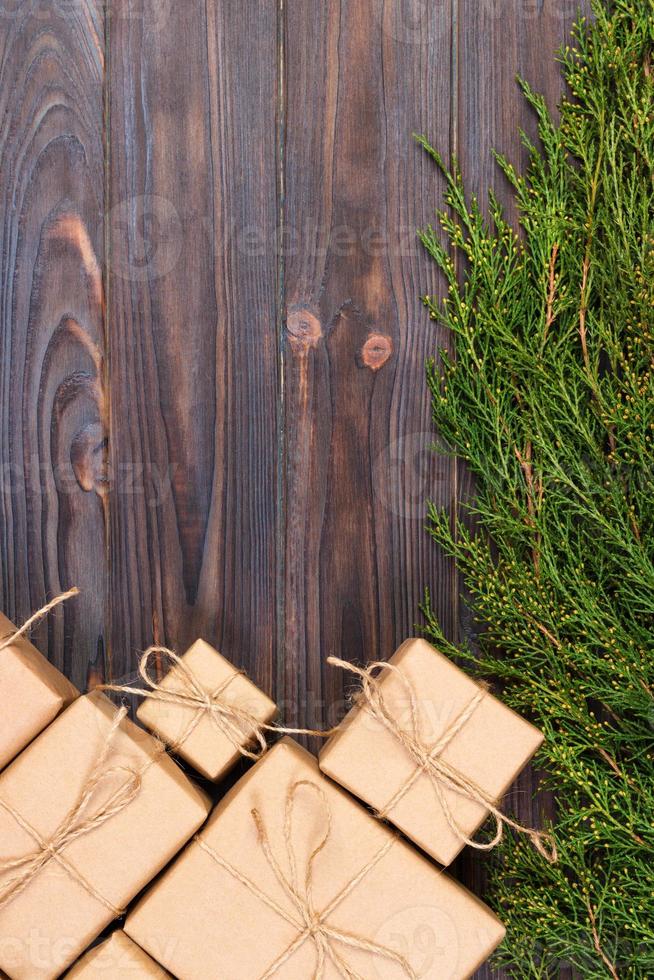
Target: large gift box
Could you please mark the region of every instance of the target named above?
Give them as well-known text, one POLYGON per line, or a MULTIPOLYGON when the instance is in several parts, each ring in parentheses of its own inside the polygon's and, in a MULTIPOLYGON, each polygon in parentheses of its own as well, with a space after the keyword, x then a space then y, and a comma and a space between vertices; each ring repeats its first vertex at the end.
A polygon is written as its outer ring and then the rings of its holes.
POLYGON ((96 946, 84 955, 66 975, 67 980, 113 980, 120 977, 124 980, 147 980, 147 978, 156 978, 162 980, 170 975, 121 930, 115 930, 108 939, 96 946))
POLYGON ((44 980, 56 977, 73 962, 173 856, 203 822, 209 810, 209 800, 184 775, 157 740, 130 722, 105 696, 97 692, 74 701, 0 776, 0 968, 15 980, 44 980))
POLYGON ((147 656, 142 663, 142 677, 152 689, 151 697, 147 695, 137 711, 137 718, 148 728, 154 732, 197 771, 210 780, 217 781, 245 754, 255 757, 266 748, 261 726, 269 722, 277 712, 276 705, 242 673, 205 641, 198 639, 181 658, 169 651, 152 649, 153 660, 158 654, 172 661, 172 666, 161 681, 153 681, 148 673, 147 656))
MULTIPOLYGON (((363 691, 337 731, 325 744, 320 754, 320 769, 362 800, 445 866, 449 865, 489 815, 488 803, 498 802, 544 740, 540 732, 470 678, 424 640, 412 638, 400 646, 385 670, 383 665, 373 679, 370 670, 360 672, 364 682, 363 691)), ((535 842, 546 836, 527 831, 535 842)))
POLYGON ((321 775, 315 758, 286 737, 256 764, 217 805, 204 829, 140 900, 125 922, 125 932, 181 980, 206 980, 207 976, 242 980, 307 980, 311 977, 332 980, 345 976, 369 980, 458 980, 469 976, 500 942, 505 929, 487 907, 373 817, 350 796, 321 775))
POLYGON ((78 696, 78 691, 26 638, 18 637, 5 647, 4 641, 15 634, 17 628, 0 612, 0 673, 0 690, 4 699, 0 716, 0 770, 4 767, 71 702, 78 696))

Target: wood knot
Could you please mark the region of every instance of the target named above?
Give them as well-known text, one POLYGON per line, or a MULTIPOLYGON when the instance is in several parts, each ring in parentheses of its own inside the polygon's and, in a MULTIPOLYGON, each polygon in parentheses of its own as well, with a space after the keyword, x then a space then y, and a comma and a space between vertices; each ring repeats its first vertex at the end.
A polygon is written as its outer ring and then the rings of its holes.
POLYGON ((107 458, 107 442, 102 424, 98 421, 87 424, 76 436, 71 447, 71 461, 74 473, 78 484, 83 491, 88 492, 94 491, 100 495, 106 492, 107 486, 106 466, 107 458))
POLYGON ((318 318, 307 308, 290 309, 287 320, 287 332, 292 349, 296 352, 300 353, 316 347, 322 337, 322 329, 318 318))
POLYGON ((374 372, 378 371, 389 359, 392 353, 392 341, 390 337, 378 333, 374 333, 369 335, 364 344, 362 349, 360 358, 362 366, 366 367, 374 372))

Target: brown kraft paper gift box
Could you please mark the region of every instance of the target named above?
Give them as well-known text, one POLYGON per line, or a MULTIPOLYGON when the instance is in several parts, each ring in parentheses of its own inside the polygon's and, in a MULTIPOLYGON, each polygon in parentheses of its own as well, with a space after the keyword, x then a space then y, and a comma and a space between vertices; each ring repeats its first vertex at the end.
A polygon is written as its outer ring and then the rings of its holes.
MULTIPOLYGON (((216 781, 223 777, 241 757, 239 749, 220 727, 224 722, 205 711, 198 715, 198 710, 191 706, 146 697, 137 710, 138 720, 173 748, 176 753, 209 780, 216 781)), ((203 640, 199 638, 180 659, 181 665, 172 667, 157 687, 165 691, 188 691, 189 683, 183 672, 185 666, 201 689, 209 695, 219 690, 222 701, 244 708, 259 724, 268 723, 277 713, 276 704, 216 650, 203 640)), ((252 744, 252 731, 242 729, 238 733, 243 749, 252 744)))
POLYGON ((99 692, 79 698, 0 775, 0 967, 14 980, 48 980, 62 973, 175 854, 203 822, 209 809, 209 801, 162 750, 162 745, 127 719, 99 692), (101 771, 102 778, 93 782, 93 774, 101 771), (62 843, 62 828, 69 828, 62 843))
POLYGON ((125 922, 125 931, 181 980, 204 980, 208 976, 242 980, 309 980, 334 980, 345 975, 370 980, 460 980, 470 975, 491 953, 504 936, 504 927, 487 907, 373 817, 350 796, 320 774, 316 759, 287 737, 270 750, 218 804, 203 830, 140 900, 125 922))
MULTIPOLYGON (((544 740, 539 731, 481 687, 423 639, 410 639, 401 645, 390 661, 410 683, 416 696, 417 726, 420 743, 428 749, 440 742, 472 705, 471 714, 438 756, 481 789, 486 798, 498 802, 544 740)), ((431 776, 418 770, 415 760, 394 734, 369 712, 367 705, 355 702, 336 733, 323 746, 318 764, 323 772, 373 808, 444 866, 450 865, 464 845, 463 837, 450 826, 431 776)), ((482 804, 441 784, 440 788, 459 829, 468 839, 477 831, 489 813, 482 804)), ((410 694, 394 670, 383 670, 377 677, 386 707, 404 731, 411 725, 410 694)))
POLYGON ((66 975, 67 980, 71 978, 78 980, 96 980, 102 978, 113 980, 117 977, 139 980, 143 978, 165 978, 169 976, 164 969, 149 956, 121 930, 116 930, 104 941, 85 954, 66 975))
MULTIPOLYGON (((36 648, 29 640, 20 637, 0 651, 0 688, 3 700, 3 708, 0 714, 0 770, 4 767, 70 703, 78 696, 79 692, 36 648)), ((16 632, 16 627, 0 612, 0 641, 16 632)))

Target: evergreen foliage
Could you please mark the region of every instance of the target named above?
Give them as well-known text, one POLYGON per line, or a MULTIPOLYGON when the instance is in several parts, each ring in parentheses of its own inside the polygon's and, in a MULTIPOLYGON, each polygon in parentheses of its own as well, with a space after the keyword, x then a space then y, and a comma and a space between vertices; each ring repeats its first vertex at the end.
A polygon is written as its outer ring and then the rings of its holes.
POLYGON ((430 507, 429 530, 435 540, 456 561, 481 628, 475 651, 447 643, 427 599, 427 635, 444 653, 466 658, 478 675, 499 679, 506 703, 532 718, 547 736, 538 758, 555 797, 558 864, 550 867, 528 844, 513 840, 503 847, 491 867, 492 897, 509 930, 500 958, 519 976, 553 977, 566 962, 583 978, 654 977, 654 0, 594 0, 592 20, 581 19, 560 58, 568 89, 556 121, 539 95, 520 82, 539 123, 538 146, 523 135, 530 162, 522 174, 503 156, 497 161, 515 191, 520 227, 517 234, 490 193, 487 220, 477 200, 467 198, 456 162, 448 168, 424 137, 419 140, 447 177, 446 209, 438 213, 440 227, 424 230, 421 240, 444 274, 450 289, 443 303, 424 297, 432 318, 441 320, 455 336, 455 354, 444 351, 428 367, 435 427, 446 448, 462 458, 475 476, 475 499, 464 519, 430 507))

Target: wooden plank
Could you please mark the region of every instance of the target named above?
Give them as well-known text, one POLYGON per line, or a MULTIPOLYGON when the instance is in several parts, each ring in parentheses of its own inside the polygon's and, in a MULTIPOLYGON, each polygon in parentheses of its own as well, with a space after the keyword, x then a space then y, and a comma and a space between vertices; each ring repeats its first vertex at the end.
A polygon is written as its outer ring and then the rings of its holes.
POLYGON ((0 558, 2 577, 0 604, 15 621, 22 621, 52 595, 76 583, 84 593, 35 631, 32 639, 81 686, 102 659, 105 645, 105 460, 106 418, 104 304, 101 266, 103 251, 103 139, 104 16, 102 0, 80 0, 73 4, 27 4, 10 1, 0 4, 0 412, 0 558))
MULTIPOLYGON (((536 90, 545 94, 551 106, 555 106, 561 94, 562 82, 555 55, 560 45, 566 41, 580 5, 577 0, 510 0, 500 3, 495 0, 458 0, 457 29, 453 35, 454 56, 458 67, 455 94, 457 105, 456 148, 468 191, 483 199, 492 186, 509 214, 515 216, 513 197, 491 154, 492 148, 505 153, 517 164, 526 162, 526 154, 520 145, 519 128, 525 129, 532 138, 536 137, 535 125, 516 82, 516 74, 522 75, 536 90)), ((539 815, 532 799, 537 783, 534 772, 529 768, 521 777, 507 799, 506 806, 528 825, 539 819, 539 815)), ((489 859, 467 848, 455 865, 454 871, 475 893, 483 895, 485 888, 484 868, 489 859)), ((464 612, 461 618, 462 633, 473 640, 474 626, 464 612)), ((477 974, 479 978, 505 976, 486 967, 477 974)), ((460 491, 462 496, 472 491, 463 473, 460 491)))
POLYGON ((388 4, 367 0, 316 5, 308 0, 295 0, 286 7, 285 35, 286 135, 283 154, 286 185, 284 275, 287 315, 284 351, 285 433, 285 655, 282 684, 289 720, 313 726, 333 722, 343 711, 343 679, 324 664, 330 653, 361 661, 389 656, 400 641, 413 632, 423 587, 430 583, 446 628, 453 629, 452 570, 430 545, 423 528, 427 496, 449 504, 456 491, 451 465, 427 452, 431 434, 423 362, 439 337, 423 313, 419 294, 436 290, 434 270, 415 243, 415 229, 428 221, 437 197, 432 167, 412 142, 412 131, 429 131, 449 150, 450 19, 448 4, 388 4))
POLYGON ((525 129, 533 139, 536 135, 534 121, 516 82, 516 75, 523 77, 538 91, 543 93, 553 108, 558 101, 562 87, 560 69, 555 59, 561 44, 568 42, 571 28, 579 9, 587 9, 589 4, 578 0, 485 0, 458 0, 458 29, 453 40, 457 53, 458 74, 456 98, 458 103, 457 150, 469 189, 484 198, 489 187, 494 187, 503 203, 510 207, 513 202, 507 183, 498 170, 491 154, 492 149, 505 152, 517 163, 526 161, 526 154, 520 145, 519 128, 525 129))
POLYGON ((111 366, 111 466, 113 479, 110 547, 112 608, 112 671, 115 678, 134 671, 134 652, 157 639, 181 650, 200 634, 213 643, 271 693, 275 646, 276 412, 278 389, 276 326, 276 187, 277 13, 275 0, 243 0, 237 4, 148 0, 112 0, 109 30, 110 70, 110 186, 108 323, 111 366))

